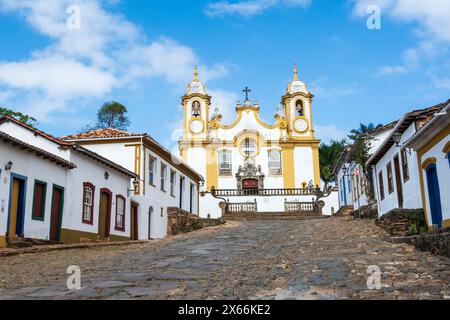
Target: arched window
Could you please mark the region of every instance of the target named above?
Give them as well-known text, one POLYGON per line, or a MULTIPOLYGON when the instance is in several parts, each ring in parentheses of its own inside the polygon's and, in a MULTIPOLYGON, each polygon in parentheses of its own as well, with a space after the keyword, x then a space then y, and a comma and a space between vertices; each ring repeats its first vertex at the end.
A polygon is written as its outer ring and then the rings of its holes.
POLYGON ((282 174, 281 151, 277 150, 269 150, 268 154, 269 158, 269 163, 268 161, 269 167, 269 173, 273 175, 278 175, 282 174))
POLYGON ((296 108, 297 116, 304 116, 304 108, 303 101, 301 100, 297 100, 296 103, 296 108))
POLYGON ((122 195, 117 195, 116 198, 116 224, 115 229, 119 231, 125 231, 125 213, 126 207, 125 205, 126 201, 125 197, 121 196, 122 195))
POLYGON ((85 182, 84 184, 83 182, 83 207, 82 218, 82 222, 86 224, 93 224, 93 216, 94 202, 95 186, 89 182, 85 182))
POLYGON ((219 151, 219 175, 226 176, 228 176, 232 174, 232 152, 228 150, 223 150, 219 151))
POLYGON ((201 108, 200 103, 199 101, 194 101, 192 105, 192 117, 197 118, 199 118, 201 116, 200 111, 201 108))

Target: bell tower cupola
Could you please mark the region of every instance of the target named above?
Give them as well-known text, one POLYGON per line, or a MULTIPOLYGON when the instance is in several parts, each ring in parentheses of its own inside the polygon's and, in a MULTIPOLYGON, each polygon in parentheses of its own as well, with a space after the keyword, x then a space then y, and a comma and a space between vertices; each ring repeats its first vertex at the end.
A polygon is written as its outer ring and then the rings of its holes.
POLYGON ((206 137, 209 130, 209 110, 211 102, 211 97, 207 94, 205 86, 199 79, 199 73, 196 65, 194 68, 194 79, 189 83, 185 94, 182 98, 182 105, 184 112, 184 121, 183 125, 184 137, 185 140, 196 139, 201 139, 206 137))
POLYGON ((297 65, 294 64, 293 79, 288 86, 285 94, 282 99, 283 106, 288 123, 288 131, 292 138, 297 139, 314 139, 314 131, 312 117, 312 102, 313 96, 309 91, 307 85, 299 79, 297 65))

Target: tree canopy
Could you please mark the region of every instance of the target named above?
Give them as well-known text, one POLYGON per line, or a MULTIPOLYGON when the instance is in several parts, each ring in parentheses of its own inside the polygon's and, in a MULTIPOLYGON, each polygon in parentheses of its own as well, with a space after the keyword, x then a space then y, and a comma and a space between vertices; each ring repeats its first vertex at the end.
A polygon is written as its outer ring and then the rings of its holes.
POLYGON ((14 111, 6 108, 0 107, 0 118, 5 116, 9 116, 14 118, 17 119, 17 120, 32 126, 38 121, 35 118, 28 115, 24 114, 20 112, 14 111))
POLYGON ((345 139, 341 140, 332 140, 329 144, 321 143, 319 148, 320 168, 321 177, 326 184, 327 184, 335 179, 332 175, 332 171, 345 147, 346 143, 345 139))
POLYGON ((97 128, 113 128, 122 130, 126 130, 129 126, 130 122, 127 116, 126 117, 127 112, 127 108, 123 105, 114 101, 110 101, 112 102, 107 102, 102 105, 98 111, 97 116, 97 128))

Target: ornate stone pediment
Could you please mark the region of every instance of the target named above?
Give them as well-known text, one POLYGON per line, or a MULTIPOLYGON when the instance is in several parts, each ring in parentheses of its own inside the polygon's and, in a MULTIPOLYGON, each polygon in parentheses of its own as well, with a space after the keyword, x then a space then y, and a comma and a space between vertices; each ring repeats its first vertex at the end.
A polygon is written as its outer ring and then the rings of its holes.
POLYGON ((261 170, 261 166, 256 166, 253 159, 249 158, 245 162, 243 166, 239 166, 238 172, 236 174, 237 183, 237 187, 239 190, 246 189, 264 189, 264 180, 265 176, 261 170))

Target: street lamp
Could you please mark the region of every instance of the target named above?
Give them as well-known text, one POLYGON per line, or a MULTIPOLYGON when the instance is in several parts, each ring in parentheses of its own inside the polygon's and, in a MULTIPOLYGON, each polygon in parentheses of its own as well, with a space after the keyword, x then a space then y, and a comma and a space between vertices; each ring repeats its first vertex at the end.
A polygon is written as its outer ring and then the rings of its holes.
POLYGON ((9 171, 11 170, 13 166, 13 162, 11 161, 9 161, 5 166, 5 171, 9 171))
POLYGON ((139 185, 139 181, 135 178, 132 183, 134 189, 128 189, 127 191, 128 197, 132 194, 130 193, 137 192, 139 185))
POLYGON ((401 141, 402 134, 399 132, 395 132, 393 135, 393 139, 395 144, 396 144, 397 147, 401 147, 400 143, 401 141))

